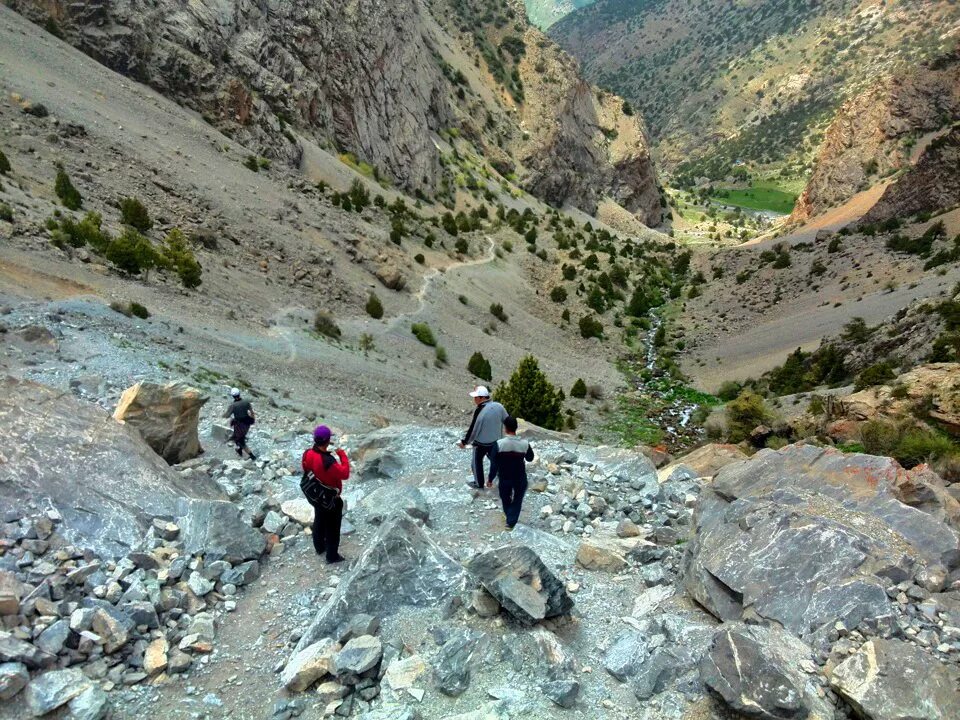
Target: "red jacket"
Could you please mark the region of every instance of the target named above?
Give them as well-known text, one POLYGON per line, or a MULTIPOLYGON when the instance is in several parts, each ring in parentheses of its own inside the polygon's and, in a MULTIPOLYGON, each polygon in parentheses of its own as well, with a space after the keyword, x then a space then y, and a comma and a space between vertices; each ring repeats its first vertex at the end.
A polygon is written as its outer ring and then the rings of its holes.
POLYGON ((342 481, 349 478, 350 470, 349 462, 344 450, 339 448, 336 452, 340 462, 335 461, 332 454, 328 452, 322 453, 310 448, 304 452, 302 459, 302 466, 304 471, 311 471, 322 485, 342 491, 342 481))

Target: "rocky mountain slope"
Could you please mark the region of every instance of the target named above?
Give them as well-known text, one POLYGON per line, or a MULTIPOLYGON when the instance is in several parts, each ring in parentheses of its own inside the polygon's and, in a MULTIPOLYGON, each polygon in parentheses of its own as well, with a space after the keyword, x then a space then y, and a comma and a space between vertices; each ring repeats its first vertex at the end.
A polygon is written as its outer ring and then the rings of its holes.
MULTIPOLYGON (((442 162, 444 135, 457 131, 504 176, 520 175, 522 186, 536 193, 543 185, 542 170, 553 167, 570 142, 580 157, 578 180, 543 197, 556 204, 584 202, 589 213, 595 209, 594 195, 622 195, 627 184, 639 195, 655 191, 656 181, 642 128, 634 119, 615 119, 612 124, 631 124, 630 147, 611 148, 598 115, 609 115, 600 102, 585 101, 592 93, 573 90, 553 104, 541 98, 536 107, 552 109, 537 127, 560 125, 575 129, 552 140, 531 142, 513 113, 524 110, 525 84, 535 93, 529 69, 520 66, 528 45, 548 42, 528 26, 521 12, 507 3, 498 4, 495 17, 476 11, 470 3, 372 2, 286 3, 272 10, 248 3, 182 5, 129 3, 57 4, 17 0, 12 6, 112 69, 151 86, 168 97, 199 112, 205 120, 254 153, 298 168, 310 144, 327 148, 407 191, 451 198, 457 177, 442 162)), ((545 66, 570 89, 582 86, 576 66, 554 51, 539 57, 536 73, 545 73, 545 66)), ((659 206, 632 203, 639 220, 652 226, 659 223, 659 206)))
POLYGON ((933 188, 933 176, 941 176, 948 186, 956 175, 950 156, 951 139, 935 140, 960 119, 960 55, 959 51, 886 78, 842 107, 827 129, 809 181, 790 218, 792 222, 804 221, 848 200, 862 190, 916 164, 924 167, 906 171, 909 177, 893 179, 900 190, 889 189, 891 195, 885 202, 889 207, 868 216, 878 220, 949 208, 958 201, 946 189, 943 196, 933 188), (907 186, 915 186, 912 211, 908 200, 894 200, 893 196, 904 196, 907 186), (917 201, 925 194, 927 203, 917 201))
POLYGON ((571 14, 550 28, 551 36, 583 63, 587 78, 626 97, 646 119, 665 167, 691 178, 705 176, 722 180, 736 161, 791 167, 801 175, 820 142, 820 133, 838 106, 902 64, 912 64, 953 47, 959 14, 955 4, 938 0, 910 0, 882 3, 839 0, 824 2, 773 0, 739 3, 668 0, 641 3, 601 0, 571 14))
POLYGON ((591 4, 594 0, 526 0, 525 4, 527 15, 532 23, 544 31, 567 15, 577 9, 591 4))

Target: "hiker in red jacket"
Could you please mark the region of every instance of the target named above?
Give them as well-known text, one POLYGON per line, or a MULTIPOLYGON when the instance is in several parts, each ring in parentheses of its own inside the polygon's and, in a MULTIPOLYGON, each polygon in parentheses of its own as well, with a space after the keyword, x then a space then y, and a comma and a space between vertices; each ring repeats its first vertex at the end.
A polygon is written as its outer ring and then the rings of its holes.
POLYGON ((314 509, 315 516, 312 528, 312 536, 314 547, 318 555, 326 554, 327 563, 338 563, 345 559, 338 552, 339 546, 342 516, 344 504, 341 496, 344 480, 349 479, 350 469, 349 462, 345 452, 341 447, 336 450, 337 459, 328 449, 332 434, 329 427, 321 425, 314 430, 314 446, 305 451, 302 458, 304 477, 301 487, 314 509), (319 486, 315 486, 310 482, 314 477, 319 486))

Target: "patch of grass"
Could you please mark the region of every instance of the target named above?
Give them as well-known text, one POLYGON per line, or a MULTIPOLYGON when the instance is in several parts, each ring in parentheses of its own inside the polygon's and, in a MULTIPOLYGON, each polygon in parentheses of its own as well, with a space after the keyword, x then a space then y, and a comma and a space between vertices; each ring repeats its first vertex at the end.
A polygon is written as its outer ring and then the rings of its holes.
POLYGON ((773 186, 759 184, 745 189, 718 189, 713 192, 712 197, 719 202, 725 205, 755 210, 770 211, 782 214, 790 214, 796 202, 796 195, 773 186))
POLYGON ((334 339, 339 339, 341 335, 341 330, 331 316, 327 313, 323 311, 317 311, 314 318, 314 330, 321 335, 334 339))
POLYGON ((640 444, 654 446, 660 443, 663 438, 663 432, 659 425, 648 417, 651 407, 648 400, 620 396, 617 401, 617 407, 611 420, 605 425, 605 429, 617 435, 622 445, 629 447, 634 447, 640 444))

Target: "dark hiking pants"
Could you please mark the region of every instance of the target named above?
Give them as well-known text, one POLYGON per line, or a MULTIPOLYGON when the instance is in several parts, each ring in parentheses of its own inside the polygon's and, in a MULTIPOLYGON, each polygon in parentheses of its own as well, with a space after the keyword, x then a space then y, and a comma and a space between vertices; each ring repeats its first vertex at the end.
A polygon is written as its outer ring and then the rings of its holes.
POLYGON ((501 476, 499 482, 499 493, 502 501, 504 513, 506 517, 506 524, 510 527, 515 526, 518 522, 521 511, 523 499, 527 489, 528 483, 526 478, 512 479, 505 478, 501 476))
POLYGON ((331 509, 325 510, 314 504, 315 517, 312 527, 312 538, 315 550, 318 555, 326 555, 327 560, 334 560, 338 555, 343 507, 343 499, 337 496, 331 509))
POLYGON ((490 483, 497 477, 497 451, 498 447, 496 443, 488 445, 474 443, 472 462, 472 468, 475 482, 478 488, 484 488, 484 467, 483 462, 485 456, 489 456, 490 464, 489 477, 490 483))

